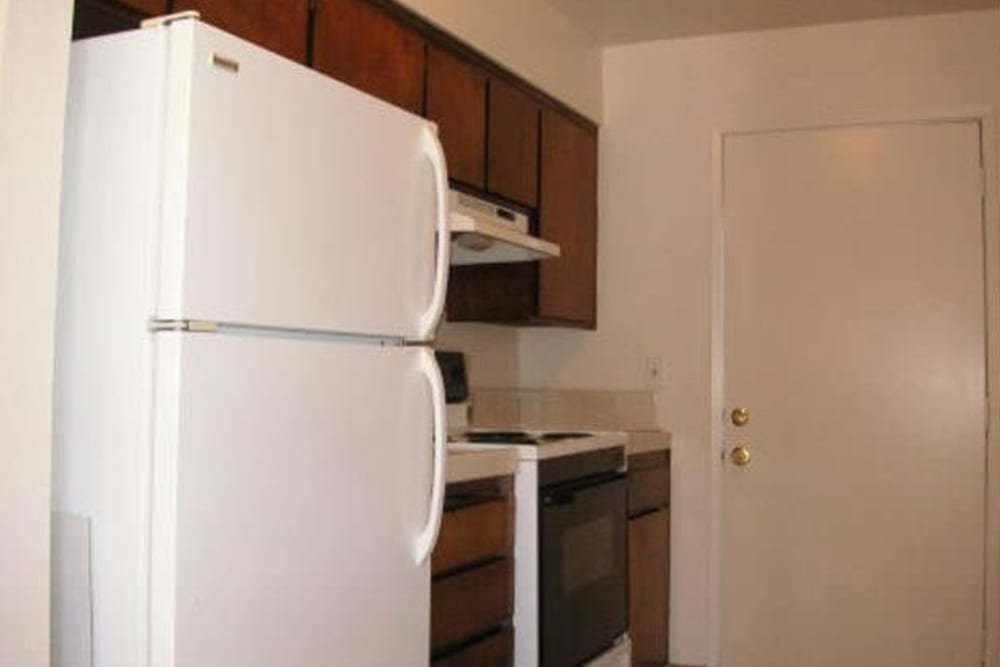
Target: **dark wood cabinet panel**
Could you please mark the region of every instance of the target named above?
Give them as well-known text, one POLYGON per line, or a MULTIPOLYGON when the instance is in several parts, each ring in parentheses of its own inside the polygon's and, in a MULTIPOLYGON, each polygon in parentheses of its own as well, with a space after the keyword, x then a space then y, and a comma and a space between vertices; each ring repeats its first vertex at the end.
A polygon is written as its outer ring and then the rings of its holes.
POLYGON ((505 627, 499 631, 456 652, 431 662, 431 667, 513 667, 513 632, 511 627, 505 627))
POLYGON ((437 575, 508 553, 513 548, 514 506, 510 499, 502 499, 476 504, 443 514, 439 538, 432 557, 432 574, 437 575))
POLYGON ((315 68, 348 84, 414 113, 421 114, 423 110, 425 44, 422 36, 367 0, 316 0, 314 21, 313 64, 315 68))
POLYGON ((485 188, 486 138, 486 75, 479 68, 440 48, 432 45, 427 48, 426 117, 438 124, 440 139, 444 149, 451 178, 478 188, 485 188))
POLYGON ((669 509, 662 509, 629 521, 630 619, 629 633, 632 640, 633 664, 647 663, 661 665, 666 663, 668 659, 669 570, 669 509))
POLYGON ((488 143, 487 156, 487 189, 493 193, 530 207, 535 207, 538 202, 538 179, 539 103, 525 92, 511 84, 493 77, 489 85, 488 143))
POLYGON ((632 639, 633 666, 666 664, 668 657, 669 605, 669 574, 670 568, 669 545, 670 520, 669 497, 670 451, 660 450, 631 455, 628 459, 629 479, 628 494, 629 516, 630 635, 632 639))
POLYGON ((307 61, 309 9, 309 0, 173 0, 173 11, 194 9, 201 13, 202 20, 240 37, 293 60, 303 63, 307 61))
POLYGON ((513 572, 511 559, 504 558, 491 563, 436 580, 432 583, 431 596, 431 651, 436 653, 475 637, 505 623, 513 613, 513 572))
POLYGON ((579 124, 556 111, 545 108, 542 114, 539 231, 541 236, 560 245, 562 255, 558 259, 541 262, 539 268, 539 310, 542 317, 575 323, 589 328, 596 328, 597 237, 597 136, 594 129, 579 124))
POLYGON ((449 277, 449 286, 446 301, 447 320, 452 321, 476 321, 499 322, 517 324, 531 321, 537 313, 537 285, 538 267, 533 263, 516 264, 495 264, 452 266, 449 277))
POLYGON ((138 28, 142 19, 152 16, 167 13, 167 0, 129 0, 123 3, 110 0, 75 0, 72 30, 72 39, 83 39, 138 28))
POLYGON ((125 5, 150 16, 157 16, 165 14, 169 12, 168 0, 118 0, 121 4, 125 5))

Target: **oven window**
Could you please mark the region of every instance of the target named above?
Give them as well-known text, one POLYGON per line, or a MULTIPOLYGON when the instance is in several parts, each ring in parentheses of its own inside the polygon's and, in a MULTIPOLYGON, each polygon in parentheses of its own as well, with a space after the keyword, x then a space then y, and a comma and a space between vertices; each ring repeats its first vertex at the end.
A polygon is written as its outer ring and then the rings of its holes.
POLYGON ((564 531, 560 547, 562 564, 562 590, 565 595, 571 595, 580 588, 614 575, 615 562, 614 551, 617 546, 614 536, 615 522, 611 516, 606 515, 570 528, 564 531))

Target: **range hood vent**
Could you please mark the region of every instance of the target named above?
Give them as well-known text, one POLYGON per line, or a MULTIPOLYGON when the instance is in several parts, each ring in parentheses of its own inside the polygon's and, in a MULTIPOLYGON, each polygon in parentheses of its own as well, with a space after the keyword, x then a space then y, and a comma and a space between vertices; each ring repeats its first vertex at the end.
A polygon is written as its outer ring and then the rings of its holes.
POLYGON ((455 265, 506 263, 533 261, 560 256, 560 246, 528 234, 528 216, 522 213, 453 189, 450 193, 452 242, 451 247, 451 263, 455 265))

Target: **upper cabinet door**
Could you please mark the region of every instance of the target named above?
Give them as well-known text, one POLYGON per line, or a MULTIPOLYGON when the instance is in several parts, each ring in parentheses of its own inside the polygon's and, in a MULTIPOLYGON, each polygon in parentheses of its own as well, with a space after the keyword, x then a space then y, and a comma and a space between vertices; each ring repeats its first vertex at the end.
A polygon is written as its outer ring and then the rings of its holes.
POLYGON ((315 9, 313 67, 346 83, 416 114, 422 114, 423 104, 425 51, 423 38, 416 32, 400 23, 366 0, 316 0, 315 9))
POLYGON ((120 4, 123 4, 136 10, 151 16, 157 16, 167 13, 167 0, 119 0, 120 4))
POLYGON ((539 262, 539 310, 542 317, 571 322, 590 328, 596 328, 597 173, 597 130, 580 125, 555 111, 547 109, 542 112, 540 231, 541 236, 560 245, 562 255, 557 259, 539 262))
POLYGON ((121 0, 117 2, 93 0, 75 0, 73 16, 72 39, 77 40, 138 28, 141 20, 147 17, 165 14, 169 11, 168 0, 121 0))
MULTIPOLYGON (((174 0, 173 11, 198 10, 203 21, 300 63, 307 62, 309 0, 174 0)), ((140 0, 129 0, 138 5, 140 0)), ((151 4, 144 1, 140 4, 151 4)))
POLYGON ((493 193, 534 208, 538 202, 538 186, 539 104, 526 93, 508 83, 495 78, 490 80, 489 97, 489 123, 487 189, 493 193))
POLYGON ((426 101, 426 116, 438 124, 439 136, 447 158, 450 176, 454 179, 479 188, 485 188, 486 136, 486 76, 479 68, 438 47, 430 46, 428 50, 426 101))

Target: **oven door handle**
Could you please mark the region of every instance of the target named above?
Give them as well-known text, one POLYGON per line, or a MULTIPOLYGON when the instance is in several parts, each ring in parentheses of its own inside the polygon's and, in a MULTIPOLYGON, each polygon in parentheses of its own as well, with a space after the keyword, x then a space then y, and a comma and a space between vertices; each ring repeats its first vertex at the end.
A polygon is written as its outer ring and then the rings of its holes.
POLYGON ((543 495, 543 506, 563 506, 572 504, 575 500, 576 493, 571 492, 556 492, 543 495))
POLYGON ((628 473, 616 471, 581 480, 576 480, 546 489, 542 489, 542 506, 562 506, 569 505, 575 502, 577 493, 605 484, 625 479, 628 473))

